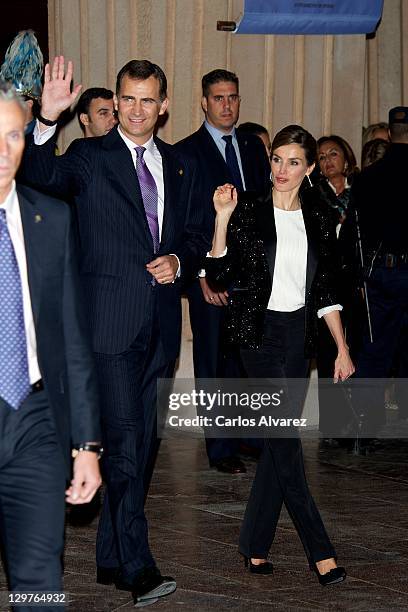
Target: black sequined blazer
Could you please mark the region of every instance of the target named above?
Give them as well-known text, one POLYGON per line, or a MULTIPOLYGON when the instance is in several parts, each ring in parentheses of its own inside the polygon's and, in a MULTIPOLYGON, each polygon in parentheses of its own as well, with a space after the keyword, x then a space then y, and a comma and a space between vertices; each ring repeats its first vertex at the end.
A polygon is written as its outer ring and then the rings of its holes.
MULTIPOLYGON (((230 292, 229 306, 226 313, 225 332, 226 342, 243 348, 259 348, 262 343, 265 314, 272 287, 275 262, 277 240, 273 204, 271 194, 260 196, 247 192, 241 194, 238 204, 230 219, 227 235, 227 254, 221 258, 206 258, 205 266, 209 282, 218 287, 228 287, 230 292)), ((335 289, 338 266, 336 251, 336 237, 327 204, 317 199, 314 190, 306 191, 302 194, 301 203, 308 243, 305 307, 305 355, 309 357, 314 354, 317 331, 317 311, 321 308, 338 303, 337 293, 335 289)))

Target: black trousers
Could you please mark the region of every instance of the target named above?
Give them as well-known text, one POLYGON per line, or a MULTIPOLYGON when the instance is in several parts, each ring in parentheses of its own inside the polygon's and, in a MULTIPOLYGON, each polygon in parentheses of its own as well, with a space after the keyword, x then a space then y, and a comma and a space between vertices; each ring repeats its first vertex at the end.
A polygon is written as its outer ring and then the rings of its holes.
POLYGON ((106 568, 119 568, 123 579, 130 584, 143 568, 155 566, 155 562, 149 548, 147 523, 144 511, 144 504, 158 448, 157 431, 157 379, 172 377, 175 363, 168 361, 163 350, 158 327, 156 310, 154 304, 144 327, 126 352, 116 355, 95 354, 101 400, 102 436, 104 455, 102 462, 103 475, 106 486, 103 507, 98 529, 96 553, 97 565, 106 568))
MULTIPOLYGON (((367 292, 370 311, 373 339, 372 344, 367 330, 364 336, 361 352, 358 356, 355 378, 384 379, 390 375, 392 364, 402 338, 401 334, 408 314, 408 264, 404 264, 397 267, 391 268, 379 266, 374 269, 367 285, 367 292)), ((357 411, 364 416, 362 435, 374 436, 385 423, 384 386, 378 384, 360 389, 356 383, 353 393, 353 402, 357 411)))
MULTIPOLYGON (((250 558, 266 558, 274 538, 283 502, 286 507, 298 532, 310 564, 336 555, 308 487, 305 475, 301 442, 299 438, 270 438, 265 440, 264 448, 259 462, 245 513, 240 535, 239 546, 240 552, 250 558)), ((306 394, 309 362, 304 356, 304 344, 305 320, 304 309, 289 313, 268 311, 265 324, 265 334, 263 346, 257 350, 242 350, 242 358, 249 377, 256 378, 305 379, 305 384, 303 388, 289 386, 290 414, 294 417, 300 416, 306 394)))
MULTIPOLYGON (((0 533, 3 557, 10 590, 17 591, 62 591, 62 558, 64 538, 66 467, 45 391, 40 391, 28 397, 16 412, 0 398, 0 533)), ((34 610, 61 610, 60 607, 40 607, 34 610)), ((33 610, 31 606, 22 606, 19 610, 33 610)))

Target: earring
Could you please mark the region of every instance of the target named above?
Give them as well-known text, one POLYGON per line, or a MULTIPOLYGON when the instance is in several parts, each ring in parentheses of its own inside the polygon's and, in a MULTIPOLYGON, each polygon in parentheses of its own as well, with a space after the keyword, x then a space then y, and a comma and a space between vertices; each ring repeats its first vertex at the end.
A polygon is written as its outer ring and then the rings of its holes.
POLYGON ((306 175, 309 183, 310 187, 313 187, 313 184, 310 178, 310 175, 308 174, 306 175))

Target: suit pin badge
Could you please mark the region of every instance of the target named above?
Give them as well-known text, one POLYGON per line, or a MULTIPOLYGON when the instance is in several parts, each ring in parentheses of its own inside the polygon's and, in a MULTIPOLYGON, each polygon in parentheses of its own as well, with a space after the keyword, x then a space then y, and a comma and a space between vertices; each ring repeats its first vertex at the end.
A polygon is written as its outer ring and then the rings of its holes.
POLYGON ((42 220, 42 216, 40 214, 36 214, 34 217, 35 223, 40 223, 42 220))
POLYGON ((180 176, 183 175, 184 172, 182 168, 181 167, 178 171, 178 172, 180 176))

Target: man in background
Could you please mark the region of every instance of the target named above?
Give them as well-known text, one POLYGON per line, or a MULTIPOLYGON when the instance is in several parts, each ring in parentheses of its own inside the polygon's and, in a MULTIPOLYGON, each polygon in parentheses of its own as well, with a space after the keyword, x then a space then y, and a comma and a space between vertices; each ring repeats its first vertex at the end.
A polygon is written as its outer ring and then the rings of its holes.
POLYGON ((369 389, 360 389, 356 380, 357 389, 353 397, 359 413, 364 415, 363 435, 375 437, 385 423, 384 386, 381 380, 389 376, 403 328, 408 316, 408 242, 407 235, 408 219, 406 171, 408 164, 408 107, 395 107, 389 111, 389 129, 391 142, 382 159, 369 166, 357 177, 352 187, 352 203, 357 213, 361 236, 367 292, 367 299, 371 330, 367 327, 356 365, 356 379, 380 379, 379 384, 374 383, 369 389))
MULTIPOLYGON (((241 134, 235 129, 240 109, 239 80, 235 73, 221 69, 216 69, 203 76, 201 105, 206 119, 197 131, 175 145, 177 149, 196 159, 200 172, 200 190, 194 206, 200 207, 204 215, 207 233, 213 236, 215 215, 213 203, 213 195, 216 187, 228 182, 234 184, 239 191, 248 190, 263 193, 269 186, 270 167, 264 146, 259 138, 251 134, 241 134)), ((187 291, 193 339, 194 374, 196 378, 237 377, 243 374, 238 354, 225 354, 222 342, 222 325, 228 301, 228 289, 214 290, 206 281, 205 270, 201 270, 187 291)), ((245 466, 238 456, 239 440, 206 437, 206 447, 210 464, 223 473, 236 474, 246 472, 245 466)))
POLYGON ((258 136, 262 141, 265 147, 268 158, 270 157, 271 153, 271 142, 268 130, 262 125, 257 123, 251 122, 245 122, 240 124, 237 128, 238 133, 243 134, 252 134, 258 136))
POLYGON ((86 90, 81 94, 76 107, 76 112, 80 126, 85 138, 103 136, 107 134, 117 123, 117 119, 115 114, 113 97, 114 95, 112 91, 108 89, 99 87, 94 87, 86 90))

